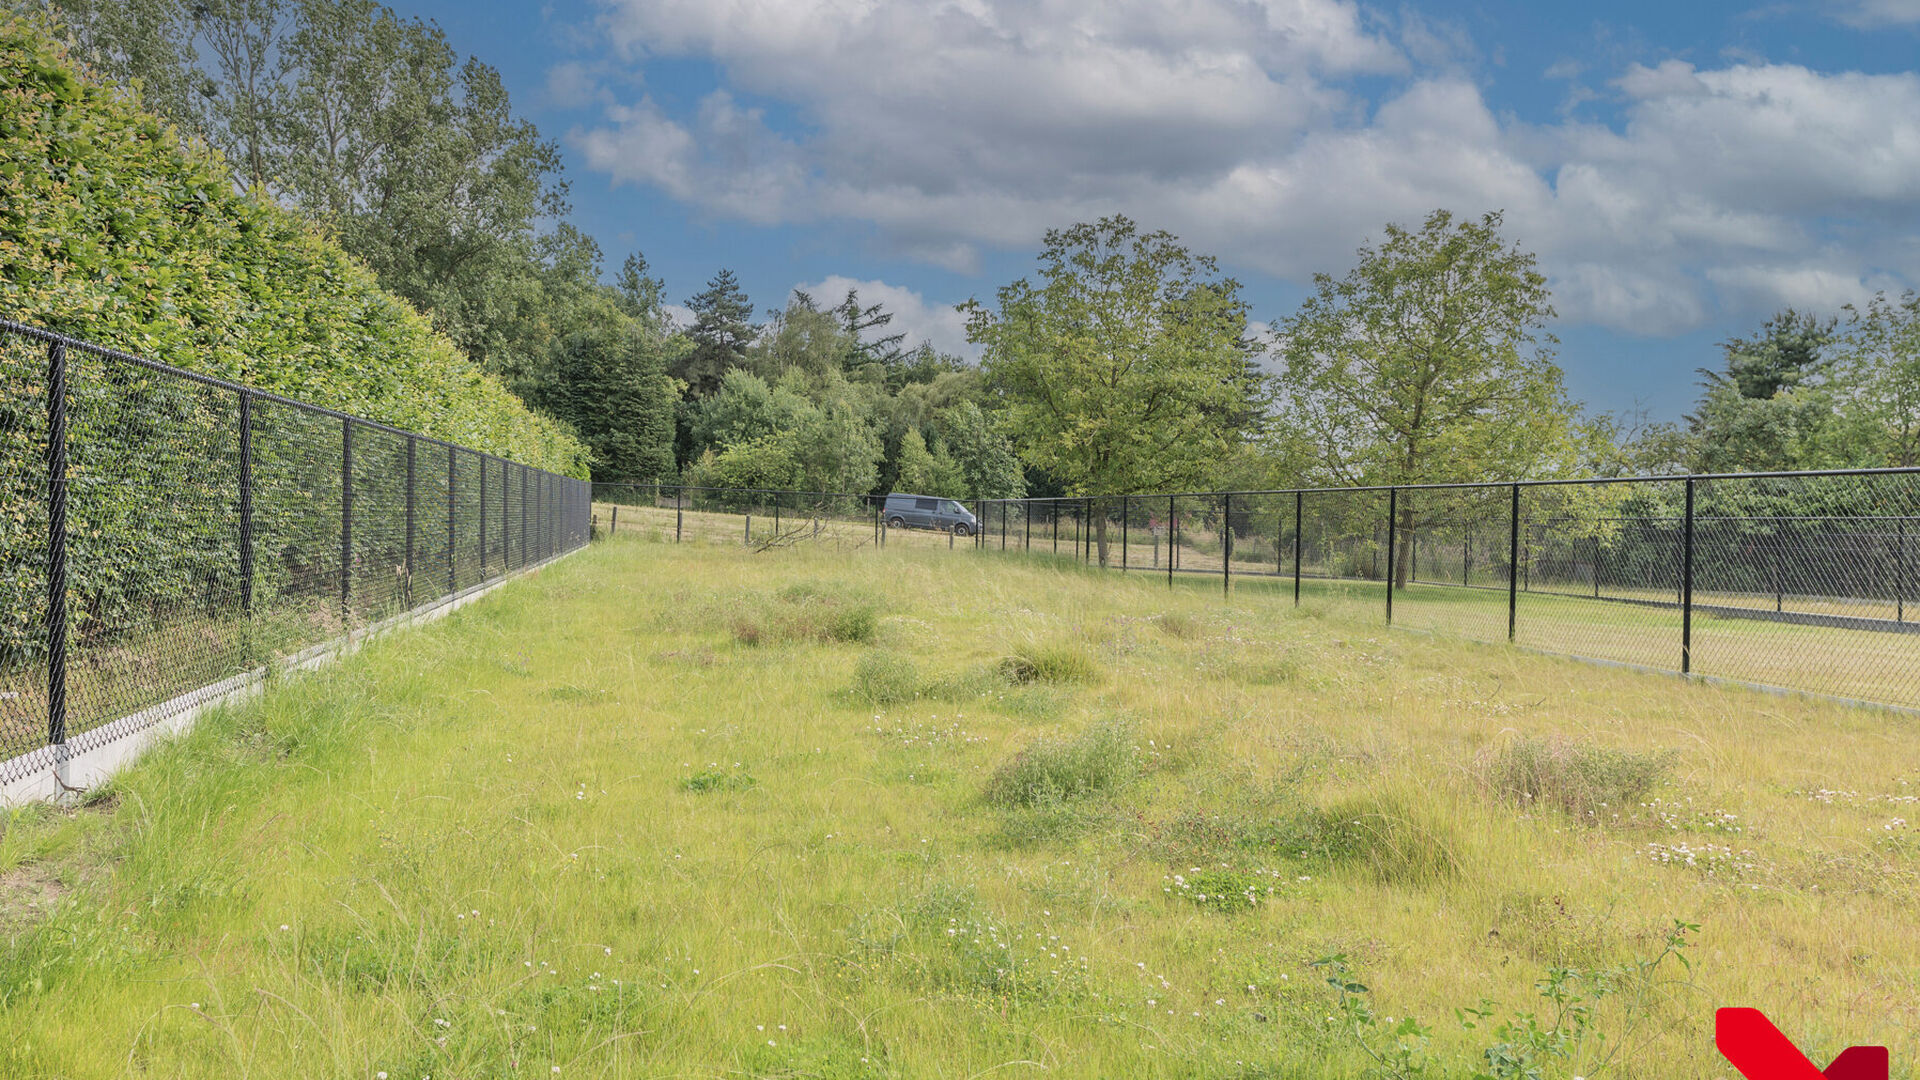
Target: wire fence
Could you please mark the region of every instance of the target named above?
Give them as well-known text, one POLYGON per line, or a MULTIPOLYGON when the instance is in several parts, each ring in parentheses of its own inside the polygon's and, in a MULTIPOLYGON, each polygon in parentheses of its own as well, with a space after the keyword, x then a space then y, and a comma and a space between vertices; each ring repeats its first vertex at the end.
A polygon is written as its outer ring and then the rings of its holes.
POLYGON ((819 537, 854 544, 955 547, 1056 556, 1124 573, 1159 575, 1171 586, 1202 587, 1343 612, 1409 628, 1585 658, 1912 709, 1920 703, 1920 468, 1513 483, 974 501, 975 526, 938 532, 893 527, 883 516, 883 498, 849 494, 708 489, 664 484, 595 484, 599 527, 649 532, 661 539, 771 546, 819 537))
POLYGON ((0 783, 153 725, 190 706, 193 692, 251 673, 389 617, 436 605, 588 542, 591 517, 588 483, 406 431, 0 319, 0 783))

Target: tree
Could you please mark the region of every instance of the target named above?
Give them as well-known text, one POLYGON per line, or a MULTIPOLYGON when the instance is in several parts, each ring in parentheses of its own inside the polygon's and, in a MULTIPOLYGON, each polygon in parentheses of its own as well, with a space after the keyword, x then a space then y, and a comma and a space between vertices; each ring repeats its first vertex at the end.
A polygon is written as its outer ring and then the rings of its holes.
POLYGON ((1879 294, 1864 308, 1849 308, 1850 323, 1839 343, 1839 369, 1848 389, 1843 394, 1843 409, 1876 435, 1877 451, 1868 451, 1855 463, 1863 465, 1908 466, 1920 465, 1920 296, 1910 290, 1896 301, 1879 294))
MULTIPOLYGON (((1544 326, 1553 315, 1546 279, 1535 268, 1535 256, 1502 242, 1499 213, 1457 222, 1451 213, 1439 209, 1416 232, 1389 224, 1381 246, 1360 248, 1358 265, 1343 278, 1317 273, 1314 292, 1285 324, 1279 338, 1285 361, 1283 392, 1290 421, 1323 449, 1322 468, 1339 484, 1393 485, 1518 479, 1572 468, 1583 440, 1544 326)), ((1404 586, 1418 512, 1413 499, 1400 499, 1398 584, 1404 586)))
POLYGON ((973 499, 1021 498, 1027 493, 1023 472, 1012 444, 996 420, 970 399, 958 403, 940 412, 936 421, 943 447, 957 464, 964 481, 966 495, 973 499))
MULTIPOLYGON (((972 300, 963 305, 969 339, 984 346, 983 368, 1026 462, 1059 478, 1073 495, 1104 496, 1197 484, 1244 440, 1262 388, 1249 376, 1248 356, 1258 348, 1245 338, 1247 311, 1238 282, 1219 275, 1214 259, 1193 254, 1166 231, 1142 233, 1130 219, 1117 216, 1046 233, 1038 284, 1022 279, 997 290, 997 311, 972 300)), ((1101 563, 1109 556, 1103 513, 1098 538, 1101 563)))
POLYGON ((532 381, 555 339, 575 329, 560 323, 549 288, 559 267, 578 263, 591 240, 566 227, 545 227, 569 210, 557 147, 516 116, 496 70, 470 57, 461 62, 433 22, 402 18, 373 0, 49 0, 104 71, 137 84, 145 101, 224 154, 235 187, 258 192, 323 223, 343 247, 374 270, 383 287, 408 299, 472 359, 533 398, 532 381))
POLYGON ((1734 338, 1722 343, 1726 370, 1724 374, 1701 369, 1701 374, 1710 381, 1727 381, 1744 397, 1757 400, 1771 399, 1783 390, 1797 387, 1821 372, 1828 360, 1822 353, 1833 339, 1837 321, 1831 318, 1823 322, 1813 315, 1786 308, 1764 322, 1759 332, 1750 338, 1734 338))
POLYGON ((687 332, 694 346, 681 361, 681 367, 673 373, 684 382, 690 399, 706 397, 716 391, 727 372, 743 364, 749 346, 760 331, 751 321, 752 304, 730 270, 722 269, 708 284, 706 289, 690 298, 687 305, 695 315, 695 323, 687 332))
POLYGON ((551 375, 539 402, 549 412, 573 425, 592 451, 592 475, 595 480, 650 481, 674 477, 674 409, 679 390, 667 374, 662 341, 646 325, 615 310, 601 310, 556 343, 551 375))
POLYGON ((898 478, 894 489, 905 492, 953 498, 963 498, 968 496, 966 480, 959 466, 943 447, 938 444, 931 450, 918 429, 911 429, 903 439, 898 465, 898 478))

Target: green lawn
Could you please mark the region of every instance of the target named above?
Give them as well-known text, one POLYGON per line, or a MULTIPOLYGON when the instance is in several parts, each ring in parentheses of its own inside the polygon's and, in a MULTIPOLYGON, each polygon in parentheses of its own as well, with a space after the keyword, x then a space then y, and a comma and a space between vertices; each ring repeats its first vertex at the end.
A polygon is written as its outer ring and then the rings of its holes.
MULTIPOLYGON (((1915 1053, 1919 841, 1911 835, 1920 734, 1908 717, 1587 665, 1435 634, 1388 634, 1364 596, 1323 585, 1299 608, 1249 582, 1228 602, 1213 588, 911 541, 875 551, 856 534, 758 554, 734 542, 660 544, 657 523, 630 531, 623 532, 432 626, 382 640, 337 667, 293 680, 152 756, 87 808, 15 812, 0 835, 0 1074, 9 1077, 609 1077, 1352 1076, 1372 1062, 1352 1021, 1380 1054, 1405 1016, 1430 1024, 1434 1075, 1468 1075, 1514 1009, 1552 1014, 1535 987, 1551 968, 1626 969, 1593 1012, 1593 1032, 1544 1076, 1727 1076, 1710 1043, 1715 1005, 1759 1005, 1822 1063, 1846 1043, 1889 1043, 1900 1076, 1915 1053), (1633 960, 1658 956, 1675 919, 1701 925, 1677 962, 1635 975, 1633 960), (1335 955, 1367 990, 1345 1010, 1313 961, 1335 955), (1495 1022, 1463 1032, 1453 1010, 1493 1000, 1495 1022)), ((1483 601, 1453 589, 1397 603, 1397 622, 1484 623, 1483 601)), ((1657 631, 1652 609, 1620 616, 1624 644, 1657 631)))

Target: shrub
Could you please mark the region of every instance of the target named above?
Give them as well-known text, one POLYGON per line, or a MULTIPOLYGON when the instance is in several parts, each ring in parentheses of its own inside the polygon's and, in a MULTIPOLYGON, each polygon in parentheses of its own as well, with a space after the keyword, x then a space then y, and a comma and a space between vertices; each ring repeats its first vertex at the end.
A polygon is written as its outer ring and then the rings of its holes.
POLYGON ((1040 739, 998 767, 990 778, 983 796, 988 803, 1005 808, 1033 807, 1089 795, 1108 794, 1118 790, 1135 776, 1138 766, 1131 727, 1115 720, 1095 725, 1074 739, 1040 739))
POLYGON ((855 667, 852 689, 854 695, 874 705, 894 704, 913 700, 919 696, 920 688, 918 673, 911 659, 901 654, 887 650, 875 649, 863 655, 855 667))
POLYGON ((1598 747, 1561 737, 1515 739, 1481 761, 1484 781, 1497 796, 1528 806, 1553 806, 1581 820, 1597 821, 1603 813, 1637 805, 1669 773, 1676 756, 1672 751, 1640 752, 1598 747))
POLYGON ((1091 680, 1097 672, 1096 664, 1083 648, 1073 645, 1057 643, 1048 645, 1030 647, 1007 657, 1001 663, 1001 672, 1009 682, 1017 685, 1038 682, 1082 682, 1091 680))

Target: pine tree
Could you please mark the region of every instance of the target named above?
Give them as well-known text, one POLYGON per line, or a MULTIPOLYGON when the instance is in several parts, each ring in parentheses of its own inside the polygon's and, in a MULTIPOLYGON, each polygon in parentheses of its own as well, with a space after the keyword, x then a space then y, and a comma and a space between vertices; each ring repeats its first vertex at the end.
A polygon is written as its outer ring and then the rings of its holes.
POLYGON ((730 270, 722 269, 708 284, 707 288, 689 299, 688 305, 695 315, 695 323, 688 335, 694 347, 680 359, 673 374, 685 382, 689 399, 703 398, 716 391, 727 372, 743 364, 748 346, 758 334, 760 328, 751 322, 752 307, 750 301, 730 270))

